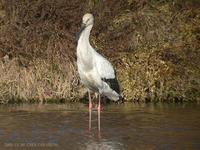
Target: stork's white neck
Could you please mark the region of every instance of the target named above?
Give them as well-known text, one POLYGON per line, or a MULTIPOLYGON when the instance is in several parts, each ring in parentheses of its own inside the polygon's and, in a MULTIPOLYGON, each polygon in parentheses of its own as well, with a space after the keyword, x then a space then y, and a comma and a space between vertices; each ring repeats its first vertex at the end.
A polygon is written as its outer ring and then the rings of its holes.
POLYGON ((82 32, 78 41, 78 45, 81 44, 79 45, 83 45, 87 44, 87 46, 91 46, 90 45, 89 39, 91 30, 93 26, 94 25, 90 25, 86 27, 82 32))
POLYGON ((85 71, 87 69, 91 69, 92 67, 92 66, 91 62, 93 58, 93 54, 94 50, 91 46, 89 40, 90 32, 92 28, 92 25, 88 26, 87 26, 84 31, 83 30, 78 41, 77 52, 77 57, 78 61, 81 61, 83 66, 85 67, 85 71))

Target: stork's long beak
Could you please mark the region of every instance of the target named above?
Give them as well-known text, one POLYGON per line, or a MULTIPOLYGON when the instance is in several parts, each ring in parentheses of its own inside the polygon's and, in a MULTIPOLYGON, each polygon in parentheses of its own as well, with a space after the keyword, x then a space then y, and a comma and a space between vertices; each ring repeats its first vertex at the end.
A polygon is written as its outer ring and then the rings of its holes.
POLYGON ((86 27, 86 24, 82 23, 81 26, 80 30, 76 35, 76 40, 78 41, 80 37, 81 34, 86 27))

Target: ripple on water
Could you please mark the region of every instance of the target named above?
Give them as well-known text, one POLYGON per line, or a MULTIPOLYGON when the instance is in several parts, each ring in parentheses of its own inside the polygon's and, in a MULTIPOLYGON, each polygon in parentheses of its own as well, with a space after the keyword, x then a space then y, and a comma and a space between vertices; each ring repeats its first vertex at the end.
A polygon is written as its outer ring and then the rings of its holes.
MULTIPOLYGON (((132 104, 124 105, 114 105, 104 106, 101 115, 101 129, 99 133, 98 128, 98 114, 95 110, 91 114, 91 130, 89 130, 89 115, 87 105, 81 104, 71 104, 57 105, 53 104, 43 105, 29 105, 14 105, 0 106, 0 146, 6 146, 5 143, 35 143, 37 147, 46 144, 46 146, 54 146, 54 149, 85 149, 89 150, 98 149, 103 150, 144 149, 200 149, 200 119, 200 107, 197 105, 184 105, 184 107, 180 105, 156 105, 150 104, 137 105, 132 104)), ((31 146, 26 146, 27 149, 31 146)))

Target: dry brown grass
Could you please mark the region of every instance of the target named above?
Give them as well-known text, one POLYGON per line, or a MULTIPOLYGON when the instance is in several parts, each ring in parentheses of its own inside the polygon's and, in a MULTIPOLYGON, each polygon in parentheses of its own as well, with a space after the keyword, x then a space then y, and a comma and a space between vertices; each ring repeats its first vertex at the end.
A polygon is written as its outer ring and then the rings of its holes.
POLYGON ((76 70, 71 62, 69 62, 66 64, 63 63, 61 64, 54 62, 53 67, 50 62, 40 59, 35 60, 34 65, 30 67, 21 67, 16 59, 6 62, 1 62, 0 71, 1 72, 0 79, 0 103, 6 103, 14 101, 17 102, 23 101, 24 102, 29 102, 30 100, 35 101, 41 102, 45 101, 58 100, 75 100, 79 98, 83 93, 79 90, 78 86, 79 84, 78 79, 76 74, 76 70))
POLYGON ((161 3, 159 2, 151 3, 138 10, 135 12, 125 12, 114 19, 114 30, 121 30, 127 28, 126 24, 130 25, 128 28, 129 32, 128 35, 123 35, 130 38, 129 43, 125 43, 127 48, 127 54, 118 61, 120 68, 124 68, 124 70, 118 69, 121 74, 125 72, 125 75, 120 75, 119 77, 122 81, 124 93, 127 99, 131 99, 134 101, 171 101, 175 102, 188 101, 200 101, 200 78, 198 77, 200 73, 200 59, 199 30, 200 18, 198 14, 200 13, 200 5, 191 1, 186 1, 185 3, 177 1, 173 2, 170 1, 161 3), (130 51, 133 54, 130 56, 130 51), (131 22, 135 22, 132 25, 131 22))
POLYGON ((83 2, 75 1, 58 0, 56 1, 52 0, 22 1, 11 1, 13 0, 6 1, 2 0, 1 3, 1 12, 0 19, 1 23, 0 30, 0 43, 1 65, 0 70, 1 74, 0 79, 0 85, 1 89, 0 94, 1 103, 6 103, 9 101, 27 101, 34 100, 39 101, 62 100, 76 100, 83 93, 79 90, 80 86, 76 70, 75 59, 75 32, 78 28, 80 20, 74 21, 81 13, 81 7, 77 4, 83 4, 83 2))
POLYGON ((83 96, 85 92, 79 82, 76 69, 76 50, 75 33, 78 31, 82 15, 86 12, 92 12, 95 16, 95 25, 92 34, 91 43, 104 55, 111 60, 116 68, 121 85, 123 94, 127 100, 132 101, 200 101, 200 80, 199 76, 200 72, 200 53, 199 48, 200 30, 199 26, 200 22, 200 5, 198 1, 192 0, 183 1, 179 0, 174 1, 170 0, 161 1, 147 0, 115 0, 111 1, 93 0, 84 0, 86 1, 74 0, 1 0, 0 5, 0 99, 1 103, 6 103, 10 101, 41 101, 61 100, 65 101, 70 100, 77 100, 83 96))

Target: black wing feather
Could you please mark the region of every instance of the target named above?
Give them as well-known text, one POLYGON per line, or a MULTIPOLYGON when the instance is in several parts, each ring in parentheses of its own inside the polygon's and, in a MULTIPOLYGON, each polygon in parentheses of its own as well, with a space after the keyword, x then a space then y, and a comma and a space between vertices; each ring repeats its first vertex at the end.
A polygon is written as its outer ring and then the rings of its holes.
POLYGON ((122 93, 120 91, 120 87, 117 79, 116 78, 110 79, 102 78, 103 81, 107 83, 110 87, 112 89, 115 91, 119 94, 122 93))

